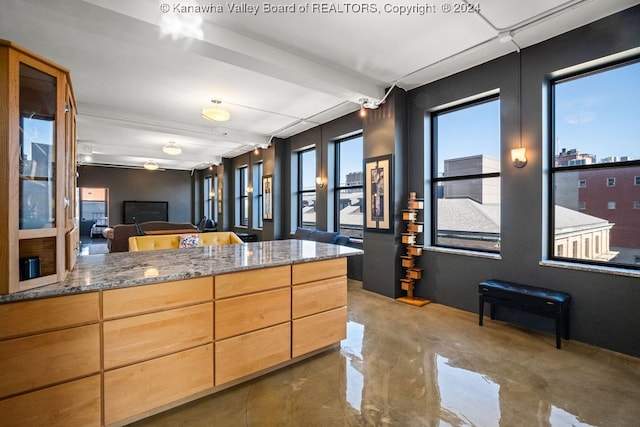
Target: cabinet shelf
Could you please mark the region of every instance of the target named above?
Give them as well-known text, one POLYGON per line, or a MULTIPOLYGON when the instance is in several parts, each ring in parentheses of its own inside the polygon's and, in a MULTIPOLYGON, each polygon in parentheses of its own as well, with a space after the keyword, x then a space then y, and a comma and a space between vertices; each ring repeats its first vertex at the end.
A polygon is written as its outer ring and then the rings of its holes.
POLYGON ((0 40, 0 99, 4 100, 0 107, 4 112, 0 118, 0 139, 8 144, 5 151, 8 155, 0 158, 0 166, 6 173, 5 185, 0 188, 0 201, 6 208, 8 220, 0 223, 0 244, 7 252, 0 260, 0 294, 7 294, 62 281, 76 260, 68 258, 74 254, 65 247, 76 247, 76 242, 65 237, 71 235, 76 224, 76 135, 75 102, 68 70, 9 41, 0 40), (25 262, 31 262, 29 272, 25 274, 25 262))

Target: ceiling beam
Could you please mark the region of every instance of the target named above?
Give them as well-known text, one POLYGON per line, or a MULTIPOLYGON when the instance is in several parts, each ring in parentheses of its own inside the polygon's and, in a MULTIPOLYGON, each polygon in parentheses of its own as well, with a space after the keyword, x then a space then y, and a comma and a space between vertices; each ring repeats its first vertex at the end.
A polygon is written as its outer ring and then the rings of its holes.
MULTIPOLYGON (((338 69, 335 64, 328 65, 320 61, 306 58, 286 50, 219 26, 205 20, 199 20, 199 31, 191 31, 197 38, 190 38, 186 44, 179 36, 172 37, 166 35, 166 43, 174 43, 177 48, 211 59, 307 88, 356 103, 363 98, 373 101, 380 101, 384 96, 385 83, 376 81, 372 78, 348 69, 338 69)), ((193 17, 175 13, 171 9, 173 3, 168 3, 170 11, 165 14, 161 12, 158 2, 147 0, 83 0, 86 2, 130 18, 158 27, 158 34, 162 33, 161 23, 163 16, 177 19, 188 18, 190 24, 194 23, 193 17)))

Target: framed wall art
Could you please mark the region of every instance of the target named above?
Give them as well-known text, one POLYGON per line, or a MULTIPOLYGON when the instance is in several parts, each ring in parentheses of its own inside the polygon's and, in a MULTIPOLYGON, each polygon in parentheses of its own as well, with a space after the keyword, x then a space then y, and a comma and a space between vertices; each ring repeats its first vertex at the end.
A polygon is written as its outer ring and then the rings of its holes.
POLYGON ((364 181, 365 209, 365 230, 370 231, 392 233, 393 229, 392 194, 392 155, 385 155, 364 160, 364 171, 365 177, 364 181))
POLYGON ((263 205, 262 208, 263 216, 263 220, 273 220, 273 179, 272 175, 265 175, 262 179, 262 186, 263 196, 262 201, 263 205))

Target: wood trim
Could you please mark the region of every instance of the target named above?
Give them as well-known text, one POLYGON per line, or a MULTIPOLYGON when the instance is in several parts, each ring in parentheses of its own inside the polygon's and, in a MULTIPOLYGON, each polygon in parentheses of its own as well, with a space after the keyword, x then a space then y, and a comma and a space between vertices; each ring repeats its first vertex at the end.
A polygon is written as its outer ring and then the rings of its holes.
POLYGON ((103 328, 104 344, 104 370, 109 369, 172 353, 213 342, 213 302, 203 304, 132 317, 125 318, 104 322, 103 328))
POLYGON ((80 426, 99 426, 101 422, 101 409, 100 376, 94 375, 89 377, 0 401, 0 412, 2 416, 2 424, 9 426, 38 426, 57 427, 80 426))
POLYGON ((226 298, 241 295, 268 290, 280 287, 290 286, 291 280, 291 265, 282 266, 231 273, 219 275, 215 277, 215 295, 216 299, 226 298))
POLYGON ((213 387, 213 344, 203 346, 104 373, 104 423, 108 425, 135 415, 195 394, 213 387))
POLYGON ((213 280, 211 276, 206 277, 161 283, 120 289, 116 289, 103 291, 103 316, 105 320, 120 317, 168 309, 181 306, 209 301, 213 299, 213 280))
POLYGON ((53 330, 65 327, 99 321, 99 292, 94 292, 64 296, 38 300, 8 303, 0 305, 0 339, 53 330))
POLYGON ((299 285, 292 288, 292 318, 294 319, 318 313, 324 311, 344 306, 347 304, 347 278, 345 276, 299 285))
POLYGON ((0 342, 0 397, 11 395, 99 372, 100 368, 100 333, 98 324, 94 324, 0 342))
POLYGON ((267 291, 218 301, 215 302, 215 339, 219 340, 270 326, 290 320, 291 311, 291 287, 271 291, 267 291))
POLYGON ((346 276, 347 272, 347 262, 346 258, 338 258, 329 260, 296 264, 292 265, 292 284, 294 285, 316 281, 333 277, 346 276))
POLYGON ((310 316, 292 321, 292 357, 296 357, 327 346, 337 343, 346 338, 347 307, 344 307, 310 316))
POLYGON ((215 382, 216 386, 254 373, 286 361, 290 359, 291 339, 291 329, 290 322, 285 323, 228 339, 216 342, 215 347, 215 382))

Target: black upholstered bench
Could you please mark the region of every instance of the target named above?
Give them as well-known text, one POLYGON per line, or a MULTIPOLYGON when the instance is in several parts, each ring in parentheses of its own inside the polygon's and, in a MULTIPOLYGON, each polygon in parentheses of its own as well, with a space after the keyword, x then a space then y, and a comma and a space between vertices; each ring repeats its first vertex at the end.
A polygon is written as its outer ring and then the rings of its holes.
POLYGON ((495 319, 495 305, 501 305, 525 311, 555 319, 556 341, 556 348, 561 349, 561 334, 565 339, 570 340, 569 306, 570 307, 571 294, 553 290, 525 285, 494 279, 479 283, 479 326, 483 325, 484 302, 489 303, 491 319, 495 319))

